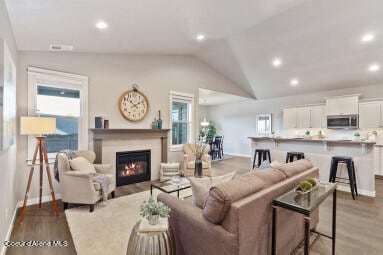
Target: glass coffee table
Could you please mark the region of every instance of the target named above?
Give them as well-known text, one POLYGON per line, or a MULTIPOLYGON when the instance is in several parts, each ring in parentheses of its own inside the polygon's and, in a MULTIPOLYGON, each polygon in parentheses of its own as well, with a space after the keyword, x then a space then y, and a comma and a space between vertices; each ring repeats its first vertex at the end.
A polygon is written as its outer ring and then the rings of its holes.
POLYGON ((276 234, 277 228, 276 224, 277 220, 277 207, 283 208, 305 215, 305 228, 304 253, 305 255, 309 254, 309 246, 310 232, 313 232, 319 235, 332 239, 332 254, 335 254, 335 247, 336 225, 336 183, 318 183, 318 187, 309 193, 310 194, 302 195, 298 194, 294 189, 272 200, 272 254, 275 255, 276 253, 276 234), (310 230, 311 213, 331 194, 333 195, 332 222, 332 235, 330 236, 319 232, 315 230, 310 230))
POLYGON ((161 182, 152 183, 150 187, 150 193, 152 196, 153 190, 153 188, 157 189, 161 191, 169 194, 172 193, 177 192, 177 197, 179 200, 180 191, 183 190, 191 188, 191 184, 190 183, 185 177, 181 177, 179 182, 177 182, 173 180, 159 181, 161 182))

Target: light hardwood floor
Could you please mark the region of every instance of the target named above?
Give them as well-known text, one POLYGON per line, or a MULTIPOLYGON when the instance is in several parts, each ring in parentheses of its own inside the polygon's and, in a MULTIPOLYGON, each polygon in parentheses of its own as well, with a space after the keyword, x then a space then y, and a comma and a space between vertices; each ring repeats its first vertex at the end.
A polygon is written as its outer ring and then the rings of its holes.
MULTIPOLYGON (((383 254, 383 180, 377 178, 376 185, 377 197, 373 199, 361 196, 358 197, 356 201, 353 201, 350 194, 346 193, 338 192, 337 229, 336 250, 336 254, 353 255, 372 255, 383 254)), ((6 255, 43 255, 47 254, 66 255, 72 255, 76 254, 72 239, 63 209, 62 204, 60 200, 60 217, 54 216, 51 203, 44 203, 41 209, 34 205, 27 208, 26 216, 23 224, 18 223, 20 211, 18 211, 14 228, 11 237, 11 241, 19 241, 38 240, 42 241, 55 240, 65 240, 69 242, 68 247, 46 248, 8 248, 6 255)), ((233 171, 238 171, 243 172, 251 166, 248 158, 235 157, 235 158, 219 161, 213 163, 213 174, 218 175, 233 171)), ((320 206, 320 223, 318 227, 319 231, 330 233, 331 227, 331 210, 332 202, 330 197, 320 206)), ((144 183, 135 184, 117 188, 116 193, 117 198, 118 197, 150 189, 150 182, 142 182, 144 183)), ((331 246, 331 241, 321 237, 314 244, 311 250, 313 254, 330 254, 331 246)))

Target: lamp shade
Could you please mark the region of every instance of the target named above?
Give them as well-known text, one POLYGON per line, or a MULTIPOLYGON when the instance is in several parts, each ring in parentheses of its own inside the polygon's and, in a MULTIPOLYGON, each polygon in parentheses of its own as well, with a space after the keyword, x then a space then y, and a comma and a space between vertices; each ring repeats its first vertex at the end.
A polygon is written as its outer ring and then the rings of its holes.
POLYGON ((55 118, 47 117, 21 117, 20 126, 20 134, 23 135, 40 135, 55 134, 56 132, 56 120, 55 118))

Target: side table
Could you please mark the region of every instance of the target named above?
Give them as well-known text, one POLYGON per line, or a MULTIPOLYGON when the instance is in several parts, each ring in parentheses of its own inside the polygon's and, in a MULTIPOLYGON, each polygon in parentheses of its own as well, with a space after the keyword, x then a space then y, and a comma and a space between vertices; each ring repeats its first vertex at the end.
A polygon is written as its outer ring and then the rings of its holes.
POLYGON ((276 234, 277 228, 276 224, 277 220, 277 207, 279 207, 293 211, 297 213, 303 214, 305 217, 305 227, 304 254, 309 255, 310 224, 311 219, 310 217, 312 212, 332 193, 333 195, 332 222, 332 236, 326 235, 315 230, 310 231, 326 237, 332 239, 332 255, 336 254, 335 253, 336 222, 336 183, 319 183, 317 188, 308 194, 304 196, 297 194, 294 189, 281 196, 272 200, 272 254, 276 255, 276 234))
POLYGON ((174 239, 173 232, 170 226, 167 231, 145 232, 139 232, 138 229, 140 224, 140 220, 134 227, 131 234, 127 250, 127 255, 175 255, 175 244, 174 239))

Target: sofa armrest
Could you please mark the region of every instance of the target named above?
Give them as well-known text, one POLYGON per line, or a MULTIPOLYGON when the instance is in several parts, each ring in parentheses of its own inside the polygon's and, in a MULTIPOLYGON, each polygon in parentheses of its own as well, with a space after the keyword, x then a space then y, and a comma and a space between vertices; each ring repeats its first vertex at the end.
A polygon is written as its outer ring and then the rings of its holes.
POLYGON ((238 243, 236 235, 227 231, 220 225, 213 224, 205 219, 202 214, 201 209, 191 205, 184 201, 179 200, 175 197, 165 193, 161 193, 157 199, 170 207, 171 211, 169 221, 172 228, 175 234, 176 244, 176 249, 182 254, 198 254, 221 255, 227 255, 238 254, 238 243))
POLYGON ((94 164, 95 169, 97 173, 110 174, 112 174, 112 165, 110 164, 94 164))

